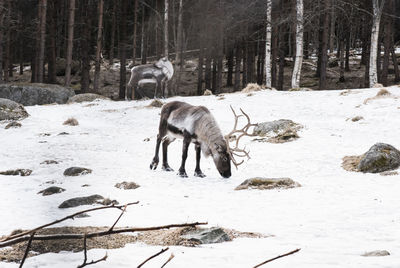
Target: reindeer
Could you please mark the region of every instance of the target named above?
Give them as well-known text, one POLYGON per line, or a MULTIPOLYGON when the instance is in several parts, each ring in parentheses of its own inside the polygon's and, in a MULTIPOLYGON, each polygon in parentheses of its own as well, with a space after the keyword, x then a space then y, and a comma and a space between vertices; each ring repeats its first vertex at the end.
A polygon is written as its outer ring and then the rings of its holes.
POLYGON ((231 106, 235 119, 234 128, 229 134, 223 136, 214 117, 206 107, 202 106, 193 106, 187 103, 178 101, 174 101, 162 106, 161 114, 155 152, 155 155, 150 165, 150 169, 155 170, 159 162, 159 148, 162 141, 163 155, 162 169, 166 171, 174 171, 168 164, 167 155, 168 146, 177 138, 183 138, 183 148, 181 165, 178 172, 181 177, 187 177, 185 165, 189 145, 192 141, 195 145, 196 155, 196 164, 194 176, 199 177, 206 177, 200 168, 201 151, 206 158, 211 155, 217 169, 223 178, 229 178, 231 175, 231 161, 237 167, 245 161, 237 162, 233 156, 250 158, 249 153, 244 149, 238 149, 239 139, 244 136, 255 136, 249 133, 249 128, 257 125, 251 124, 249 116, 241 110, 242 115, 237 115, 231 106), (248 123, 241 129, 236 129, 239 117, 246 116, 248 123), (240 134, 236 139, 235 147, 231 148, 228 144, 234 133, 240 134))

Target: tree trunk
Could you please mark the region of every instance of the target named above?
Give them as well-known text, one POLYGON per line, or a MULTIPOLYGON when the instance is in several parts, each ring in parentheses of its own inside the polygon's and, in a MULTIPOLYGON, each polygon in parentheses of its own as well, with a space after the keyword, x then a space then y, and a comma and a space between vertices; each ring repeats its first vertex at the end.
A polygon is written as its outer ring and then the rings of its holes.
POLYGON ((248 65, 248 42, 246 41, 244 42, 243 53, 243 67, 242 84, 242 88, 245 88, 247 86, 248 80, 248 75, 247 77, 248 71, 247 69, 248 65))
POLYGON ((44 72, 43 74, 44 68, 44 60, 45 50, 46 30, 46 22, 47 4, 47 0, 40 0, 40 4, 38 8, 42 9, 40 13, 41 15, 39 19, 40 21, 40 41, 39 48, 38 69, 38 77, 37 82, 42 83, 44 80, 44 72))
POLYGON ((69 9, 68 30, 68 40, 66 61, 65 80, 65 86, 70 86, 71 80, 71 74, 72 54, 73 48, 74 30, 74 26, 75 6, 75 0, 70 0, 69 2, 70 4, 69 9))
POLYGON ((103 12, 104 0, 99 0, 98 11, 98 22, 97 43, 96 51, 95 68, 93 89, 94 93, 98 93, 99 88, 100 72, 100 66, 102 46, 102 41, 103 21, 103 12))
MULTIPOLYGON (((208 45, 206 52, 206 56, 205 71, 205 89, 211 90, 211 60, 212 62, 211 55, 211 49, 208 45)), ((209 46, 209 43, 208 44, 209 46)))
MULTIPOLYGON (((3 27, 0 27, 0 85, 3 81, 3 27)), ((0 0, 0 25, 4 25, 4 0, 0 0)))
POLYGON ((10 56, 11 58, 11 50, 10 52, 11 46, 11 0, 7 0, 7 11, 5 27, 6 29, 6 41, 5 45, 4 64, 4 80, 6 83, 9 82, 9 70, 11 63, 10 56))
MULTIPOLYGON (((119 24, 120 32, 119 50, 120 60, 120 76, 119 95, 119 99, 123 100, 126 96, 126 45, 127 33, 126 35, 127 13, 127 1, 129 0, 122 0, 120 14, 121 12, 120 26, 119 24)), ((130 97, 132 96, 127 96, 130 97)))
POLYGON ((294 88, 300 88, 300 81, 302 64, 303 56, 303 0, 297 0, 296 3, 296 16, 297 20, 296 27, 296 54, 293 72, 292 76, 292 80, 291 87, 294 88))
POLYGON ((240 74, 241 58, 241 54, 242 50, 241 46, 241 42, 237 42, 236 48, 235 65, 235 76, 234 87, 234 91, 236 91, 240 90, 240 74))
POLYGON ((145 16, 146 10, 145 5, 142 5, 142 13, 141 30, 141 64, 146 64, 147 60, 146 55, 146 39, 145 16))
POLYGON ((393 41, 393 37, 392 35, 391 52, 392 60, 394 68, 395 78, 394 82, 399 82, 400 80, 400 76, 398 64, 397 59, 395 52, 393 41))
MULTIPOLYGON (((383 29, 384 29, 384 50, 383 65, 381 77, 381 81, 384 86, 388 86, 388 73, 391 50, 391 47, 392 31, 391 32, 392 26, 392 21, 391 23, 392 18, 388 16, 385 16, 384 22, 385 22, 383 29)), ((391 5, 390 0, 389 0, 387 5, 391 5)), ((391 11, 387 9, 386 9, 389 13, 391 11)))
POLYGON ((378 83, 377 62, 379 37, 379 33, 380 21, 383 8, 385 1, 386 0, 372 0, 373 8, 373 21, 371 35, 370 59, 369 62, 369 86, 372 87, 376 84, 378 83))
POLYGON ((334 10, 335 4, 335 0, 332 0, 331 6, 332 6, 330 13, 330 26, 329 43, 329 52, 332 53, 333 53, 334 49, 335 33, 335 19, 336 21, 335 12, 335 8, 334 10))
POLYGON ((328 58, 327 51, 329 32, 329 14, 328 12, 330 8, 330 1, 332 0, 324 0, 324 6, 325 12, 323 22, 322 43, 320 44, 321 48, 321 58, 320 73, 319 86, 319 90, 325 90, 327 85, 326 71, 327 67, 328 58))
POLYGON ((81 62, 81 89, 82 93, 90 92, 90 51, 89 47, 91 42, 91 36, 92 14, 90 7, 92 7, 88 3, 89 0, 80 0, 80 31, 81 36, 80 40, 81 62))
POLYGON ((267 0, 266 5, 267 3, 266 18, 267 16, 266 34, 265 55, 265 66, 266 86, 268 88, 272 88, 272 84, 271 63, 271 34, 272 28, 271 24, 272 20, 272 0, 267 0))
POLYGON ((228 49, 227 62, 228 71, 227 76, 227 81, 226 86, 228 87, 232 87, 233 85, 233 64, 234 52, 233 47, 229 47, 228 49))
POLYGON ((135 65, 136 63, 136 59, 137 41, 137 26, 138 8, 138 0, 135 0, 134 7, 134 13, 133 38, 133 43, 132 60, 132 64, 135 65))
POLYGON ((212 90, 213 94, 215 94, 217 89, 217 61, 215 55, 213 56, 212 65, 212 81, 211 92, 212 90))
POLYGON ((203 86, 202 88, 203 82, 203 74, 204 56, 204 49, 203 42, 204 41, 200 40, 200 47, 198 65, 198 76, 197 91, 197 95, 203 95, 203 86))
POLYGON ((56 45, 57 23, 57 3, 54 2, 56 1, 50 1, 49 4, 49 38, 48 59, 48 72, 47 83, 53 84, 56 83, 56 45))
POLYGON ((345 75, 344 77, 345 66, 344 49, 344 40, 341 38, 339 46, 340 56, 340 74, 339 82, 345 82, 345 75))
POLYGON ((345 70, 346 72, 350 72, 350 66, 349 62, 350 54, 350 49, 351 41, 350 43, 351 33, 351 28, 350 26, 347 30, 346 37, 346 46, 345 65, 345 70))
POLYGON ((164 5, 164 57, 167 57, 168 59, 169 53, 169 43, 168 26, 168 22, 169 18, 168 14, 169 10, 169 4, 168 0, 165 0, 164 5))
POLYGON ((180 64, 182 56, 181 53, 183 42, 183 36, 182 38, 183 30, 182 16, 183 10, 183 0, 179 0, 178 18, 177 33, 177 39, 175 53, 175 62, 176 64, 180 64))
MULTIPOLYGON (((114 57, 115 40, 116 26, 116 21, 117 5, 118 1, 113 1, 112 19, 111 32, 110 48, 109 57, 110 64, 113 65, 114 57)), ((136 15, 135 16, 136 18, 136 15)))

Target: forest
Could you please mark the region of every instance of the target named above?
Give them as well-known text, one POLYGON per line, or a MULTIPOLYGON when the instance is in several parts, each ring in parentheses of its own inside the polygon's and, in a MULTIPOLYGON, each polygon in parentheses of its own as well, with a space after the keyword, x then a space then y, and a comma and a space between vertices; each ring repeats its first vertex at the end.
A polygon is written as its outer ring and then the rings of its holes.
POLYGON ((202 95, 207 88, 215 94, 240 90, 250 83, 255 83, 279 90, 306 88, 317 90, 372 87, 370 75, 376 75, 375 82, 386 86, 398 83, 400 77, 395 49, 400 39, 400 4, 394 0, 331 0, 305 1, 237 0, 200 0, 97 0, 0 0, 0 82, 53 83, 72 87, 77 93, 96 92, 117 99, 132 98, 125 93, 132 66, 154 62, 165 55, 174 63, 175 75, 168 88, 168 95, 202 95), (295 69, 296 58, 301 57, 303 62, 300 66, 299 83, 290 83, 295 69), (300 3, 302 12, 300 17, 297 11, 300 3), (295 54, 301 47, 301 56, 295 54), (113 78, 106 79, 112 72, 113 78), (371 66, 371 52, 374 60, 371 66))

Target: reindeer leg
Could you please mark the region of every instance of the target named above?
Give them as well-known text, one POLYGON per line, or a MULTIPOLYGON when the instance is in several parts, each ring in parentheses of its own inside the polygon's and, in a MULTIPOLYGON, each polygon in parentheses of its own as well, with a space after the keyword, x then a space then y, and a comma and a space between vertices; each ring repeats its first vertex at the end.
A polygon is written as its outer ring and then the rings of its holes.
POLYGON ((200 166, 201 150, 200 144, 196 144, 195 146, 196 152, 196 166, 194 176, 196 177, 200 177, 202 178, 207 176, 201 171, 200 166))
POLYGON ((185 164, 187 157, 188 148, 191 141, 190 133, 189 133, 186 131, 184 131, 183 136, 184 136, 183 143, 182 159, 181 166, 179 169, 178 175, 185 178, 188 177, 185 168, 185 164))
POLYGON ((155 170, 157 168, 159 161, 159 150, 160 144, 162 140, 162 136, 159 134, 158 133, 157 138, 155 153, 155 156, 154 156, 152 161, 150 165, 150 169, 155 170))
POLYGON ((162 170, 167 171, 173 171, 173 169, 169 166, 167 156, 167 149, 170 143, 171 143, 176 139, 165 139, 163 142, 162 147, 163 145, 163 161, 162 170))

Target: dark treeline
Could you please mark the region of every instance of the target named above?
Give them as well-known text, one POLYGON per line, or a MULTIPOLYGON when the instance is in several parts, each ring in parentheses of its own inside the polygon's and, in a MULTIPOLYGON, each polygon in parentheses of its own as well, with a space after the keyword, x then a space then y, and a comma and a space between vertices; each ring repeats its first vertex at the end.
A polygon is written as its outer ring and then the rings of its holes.
MULTIPOLYGON (((121 64, 120 73, 119 97, 123 100, 130 66, 147 63, 166 55, 173 61, 176 73, 170 94, 185 90, 181 80, 186 60, 195 58, 201 68, 196 68, 197 86, 194 93, 201 95, 208 88, 214 93, 243 89, 248 83, 265 84, 266 30, 266 8, 268 0, 66 0, 0 0, 0 82, 8 82, 15 73, 23 74, 25 66, 30 66, 30 82, 60 83, 56 76, 65 76, 62 83, 71 86, 71 73, 79 72, 81 92, 99 92, 99 73, 108 71, 99 66, 116 62, 121 64), (65 65, 65 73, 60 73, 57 67, 60 63, 65 65), (94 65, 94 73, 90 72, 94 65)), ((393 0, 304 0, 304 26, 303 59, 309 63, 303 67, 312 67, 320 89, 331 89, 327 80, 327 66, 337 63, 339 70, 334 78, 337 82, 346 82, 346 73, 352 72, 351 57, 359 54, 359 68, 363 68, 362 86, 370 87, 369 66, 372 27, 374 14, 373 2, 384 2, 379 32, 377 66, 378 82, 386 86, 400 81, 395 48, 400 39, 400 2, 393 0)), ((271 74, 272 86, 279 90, 290 89, 285 83, 285 74, 291 73, 296 50, 296 0, 272 0, 271 74)))

